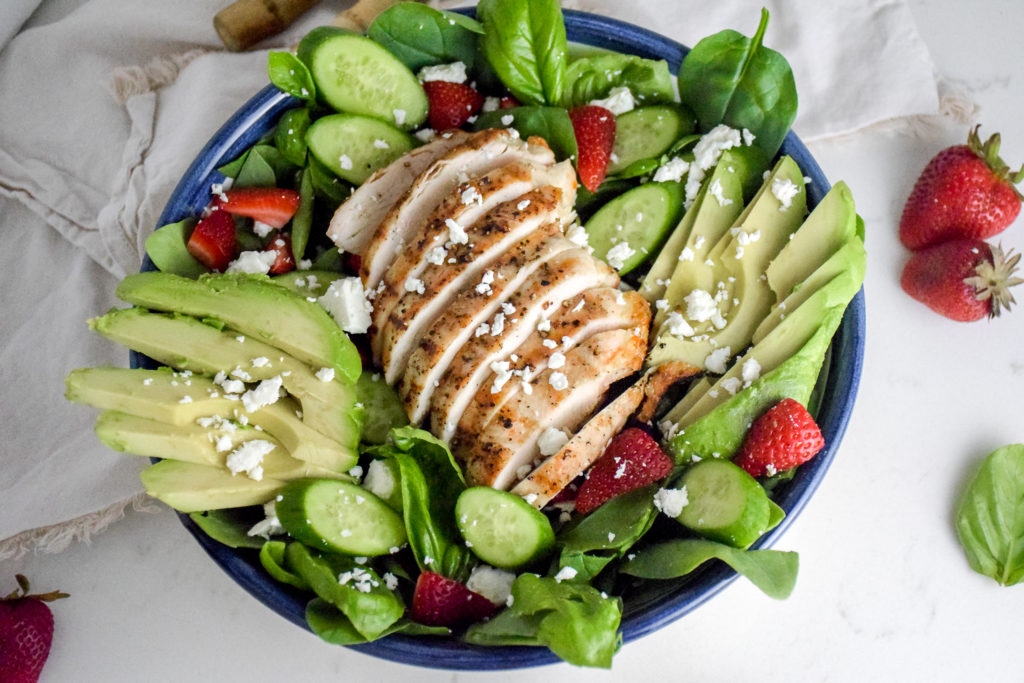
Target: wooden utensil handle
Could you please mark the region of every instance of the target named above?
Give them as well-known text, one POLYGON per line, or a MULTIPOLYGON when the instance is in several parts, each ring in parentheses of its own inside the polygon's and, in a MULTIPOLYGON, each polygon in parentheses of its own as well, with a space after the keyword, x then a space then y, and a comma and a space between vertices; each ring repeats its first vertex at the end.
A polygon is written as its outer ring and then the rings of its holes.
POLYGON ((279 33, 289 26, 303 13, 316 4, 319 0, 238 0, 219 12, 213 19, 214 26, 224 45, 231 51, 242 51, 264 39, 279 33))

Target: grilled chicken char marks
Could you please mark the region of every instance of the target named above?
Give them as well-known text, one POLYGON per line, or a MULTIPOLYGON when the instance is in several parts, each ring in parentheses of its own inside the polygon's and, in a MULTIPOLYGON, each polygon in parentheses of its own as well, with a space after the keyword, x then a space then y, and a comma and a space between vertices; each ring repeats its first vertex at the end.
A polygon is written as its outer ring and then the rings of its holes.
POLYGON ((326 234, 341 250, 357 254, 362 254, 380 224, 390 209, 411 186, 417 177, 436 160, 458 145, 462 144, 470 137, 469 133, 456 129, 445 133, 426 144, 413 150, 372 175, 335 211, 326 234))
POLYGON ((539 456, 538 440, 546 428, 553 428, 574 432, 601 403, 611 383, 637 371, 642 365, 647 346, 647 329, 612 330, 594 335, 567 353, 564 368, 547 369, 531 382, 532 392, 521 392, 506 402, 472 442, 470 447, 455 449, 455 456, 463 466, 469 485, 484 485, 507 490, 522 476, 521 470, 533 467, 539 456))
POLYGON ((367 291, 376 288, 398 253, 411 242, 432 211, 461 183, 517 160, 530 160, 540 164, 553 164, 554 155, 542 139, 533 137, 525 142, 505 129, 489 129, 471 136, 463 143, 451 149, 431 164, 412 184, 388 212, 377 228, 363 255, 359 274, 367 291))
POLYGON ((546 369, 553 354, 565 354, 572 348, 595 334, 615 329, 648 329, 651 315, 647 301, 637 292, 624 292, 612 287, 591 288, 564 302, 548 317, 548 325, 531 333, 525 342, 510 355, 508 370, 513 376, 502 383, 502 375, 492 372, 486 379, 460 420, 453 442, 456 447, 475 438, 479 425, 486 424, 508 399, 517 394, 530 379, 546 369))
POLYGON ((461 347, 443 376, 431 399, 431 432, 445 440, 450 440, 464 411, 491 370, 490 364, 507 358, 536 328, 541 316, 547 317, 552 306, 583 291, 594 287, 618 285, 618 276, 609 266, 593 258, 585 249, 578 248, 563 252, 541 265, 507 302, 515 312, 507 316, 502 312, 497 312, 490 323, 492 331, 472 337, 461 347))
POLYGON ((603 454, 613 436, 622 430, 631 416, 644 410, 642 403, 656 406, 664 392, 677 380, 699 373, 700 369, 675 360, 652 368, 585 423, 557 453, 547 457, 512 488, 511 492, 526 499, 537 508, 541 508, 586 470, 603 454))

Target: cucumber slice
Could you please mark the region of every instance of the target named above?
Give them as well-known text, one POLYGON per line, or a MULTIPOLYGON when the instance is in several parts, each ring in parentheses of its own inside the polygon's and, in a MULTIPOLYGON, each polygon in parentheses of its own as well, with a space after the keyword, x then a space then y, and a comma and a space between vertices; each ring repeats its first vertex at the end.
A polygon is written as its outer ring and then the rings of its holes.
POLYGON ((297 47, 297 55, 309 68, 321 98, 338 111, 370 116, 407 129, 415 129, 426 119, 428 103, 424 90, 413 73, 400 61, 381 45, 363 35, 335 27, 318 27, 309 32, 297 47))
POLYGON ((686 527, 707 538, 741 548, 746 548, 759 538, 769 527, 772 515, 770 502, 764 489, 753 477, 729 460, 709 459, 700 462, 685 471, 678 484, 687 490, 688 502, 676 519, 686 527))
POLYGON ((460 494, 456 502, 455 511, 458 528, 470 549, 478 558, 495 567, 513 569, 526 565, 546 554, 554 546, 554 533, 546 516, 520 497, 504 491, 483 486, 468 488, 460 494))
POLYGON ((637 267, 657 251, 670 229, 675 226, 683 207, 683 189, 680 183, 669 182, 661 183, 650 182, 628 191, 608 202, 592 216, 585 226, 590 246, 594 249, 594 255, 605 260, 622 275, 637 267))
POLYGON ((351 483, 321 479, 300 479, 290 483, 281 490, 276 506, 277 515, 283 527, 295 539, 311 547, 356 556, 373 556, 389 554, 406 542, 406 534, 402 518, 381 499, 359 486, 351 483))
POLYGON ((312 124, 307 132, 307 146, 314 157, 336 175, 344 180, 358 185, 365 181, 373 172, 389 164, 410 150, 413 145, 410 137, 393 126, 373 118, 351 114, 335 114, 322 117, 312 124))
POLYGON ((637 161, 659 157, 663 154, 680 138, 693 132, 695 124, 692 113, 679 106, 667 105, 655 105, 635 109, 616 117, 616 130, 612 161, 609 165, 608 174, 612 176, 637 161))

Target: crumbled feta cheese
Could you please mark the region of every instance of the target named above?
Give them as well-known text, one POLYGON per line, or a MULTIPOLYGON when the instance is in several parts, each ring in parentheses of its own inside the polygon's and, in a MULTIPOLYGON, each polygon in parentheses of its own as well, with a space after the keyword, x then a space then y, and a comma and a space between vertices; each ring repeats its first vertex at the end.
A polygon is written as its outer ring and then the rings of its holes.
POLYGON ((481 595, 496 604, 504 604, 511 596, 511 587, 516 577, 516 573, 481 564, 475 567, 466 583, 468 589, 481 595))
POLYGON ((277 257, 276 251, 242 251, 236 259, 230 262, 225 272, 232 273, 267 274, 277 257))
POLYGON ((509 114, 501 116, 500 121, 503 126, 511 126, 514 121, 514 116, 509 114))
POLYGON ((548 427, 543 431, 538 439, 537 443, 541 456, 550 456, 556 454, 569 440, 569 436, 563 431, 553 427, 548 427))
POLYGON ((337 323, 346 333, 359 334, 367 332, 372 322, 370 315, 373 306, 368 301, 360 277, 353 276, 334 280, 323 295, 316 299, 317 303, 327 311, 337 323))
POLYGON ((568 389, 569 383, 566 375, 561 372, 553 372, 549 377, 549 383, 555 390, 560 391, 568 389))
POLYGON ((740 132, 724 124, 720 124, 702 136, 693 149, 694 157, 687 179, 685 190, 685 206, 689 206, 697 196, 707 171, 716 165, 723 151, 741 145, 742 141, 740 132))
POLYGON ((620 242, 612 247, 606 254, 606 262, 617 270, 621 269, 624 265, 626 260, 633 256, 637 252, 624 242, 620 242))
POLYGON ((720 182, 717 178, 708 188, 708 193, 715 198, 719 205, 720 206, 726 206, 733 203, 733 199, 725 197, 723 193, 724 191, 720 182))
POLYGON ((241 399, 246 411, 251 413, 261 408, 274 403, 279 399, 283 380, 279 375, 262 381, 254 388, 242 394, 241 399))
POLYGON ((531 204, 530 200, 522 200, 516 205, 516 209, 520 211, 525 210, 531 204))
POLYGON ((610 111, 617 116, 633 110, 636 105, 636 100, 628 87, 623 86, 619 86, 611 89, 606 98, 602 99, 596 99, 589 102, 590 105, 602 107, 610 111))
POLYGON ((425 287, 424 283, 421 279, 414 277, 408 277, 403 285, 406 292, 421 294, 425 293, 425 287))
POLYGON ((494 274, 492 270, 487 270, 482 276, 480 283, 476 285, 475 289, 479 294, 488 295, 492 293, 491 285, 494 281, 494 274))
POLYGON ((657 169, 652 179, 655 182, 669 182, 667 181, 678 182, 690 170, 690 164, 678 156, 673 158, 657 169))
POLYGON ((343 154, 339 156, 339 165, 341 169, 346 170, 351 170, 353 167, 353 163, 351 159, 348 155, 343 154))
POLYGON ((674 518, 679 516, 684 508, 688 503, 688 497, 686 487, 675 489, 660 488, 654 495, 653 501, 656 508, 664 514, 674 518))
POLYGON ((704 322, 710 320, 718 310, 714 299, 710 293, 702 289, 695 289, 688 294, 684 299, 687 305, 686 317, 697 322, 704 322))
POLYGON ((742 134, 743 144, 746 146, 751 146, 756 137, 748 128, 742 129, 742 134))
POLYGON ((558 571, 554 577, 557 582, 567 581, 575 578, 577 574, 577 570, 569 566, 565 566, 558 571))
POLYGON ((566 232, 565 235, 568 240, 580 247, 587 248, 589 247, 589 236, 585 229, 578 223, 573 223, 566 232))
POLYGON ((390 147, 389 143, 382 139, 374 139, 373 146, 378 149, 389 149, 390 147))
POLYGON ((368 465, 365 478, 361 485, 367 490, 383 499, 388 499, 395 491, 397 483, 390 468, 381 460, 373 459, 368 465))
POLYGON ((761 366, 757 360, 753 358, 749 358, 741 365, 741 376, 745 386, 747 386, 758 379, 760 376, 761 370, 761 366))
POLYGON ((505 314, 501 312, 496 314, 490 327, 490 332, 491 336, 498 336, 504 331, 505 321, 505 314))
POLYGON ((436 132, 432 129, 428 128, 424 128, 415 132, 413 135, 419 140, 424 143, 428 142, 432 140, 436 137, 436 132))
POLYGON ((244 473, 250 478, 257 481, 261 480, 263 475, 262 463, 265 456, 276 448, 274 444, 266 440, 254 439, 243 443, 227 456, 226 465, 233 475, 244 473))
POLYGON ((475 186, 471 186, 461 193, 461 202, 465 205, 469 205, 473 203, 482 204, 483 198, 478 189, 475 186))
POLYGON ((259 536, 268 539, 272 536, 284 534, 285 530, 278 519, 276 512, 276 501, 272 500, 264 504, 263 507, 265 518, 257 523, 247 531, 247 536, 259 536))
POLYGON ((450 218, 445 218, 445 225, 448 229, 448 240, 454 244, 468 244, 468 235, 462 227, 454 220, 450 218))
POLYGON ((670 335, 681 338, 693 336, 694 332, 692 326, 685 320, 679 311, 671 311, 666 318, 666 323, 668 326, 668 331, 670 335))
POLYGON ((254 368, 258 368, 267 366, 270 362, 268 358, 264 357, 258 357, 250 360, 250 365, 254 368))
POLYGON ((401 109, 393 109, 392 114, 396 125, 401 126, 405 123, 406 118, 407 114, 405 110, 401 109))
POLYGON ((537 332, 549 332, 551 329, 551 325, 550 320, 545 318, 541 318, 538 322, 536 328, 537 332))
POLYGON ((564 367, 566 362, 566 358, 564 354, 558 351, 552 353, 549 359, 548 363, 548 367, 552 369, 558 369, 564 367))
POLYGON ((730 347, 726 346, 715 350, 708 355, 704 361, 704 365, 707 370, 719 374, 724 374, 727 368, 727 364, 731 352, 730 347))
POLYGON ((482 106, 482 112, 488 112, 497 111, 500 106, 500 99, 496 97, 490 96, 486 97, 482 106))
POLYGON ((490 364, 490 370, 496 374, 490 390, 492 394, 500 392, 503 387, 512 377, 513 373, 510 369, 510 363, 507 361, 495 361, 490 364))
POLYGON ((261 238, 265 238, 276 229, 270 225, 254 219, 253 226, 253 232, 261 238))
POLYGON ((457 61, 452 63, 429 66, 422 67, 417 75, 420 82, 439 81, 443 81, 455 83, 465 83, 467 79, 467 75, 466 64, 461 61, 457 61))
POLYGON ((785 178, 775 178, 772 183, 771 188, 771 192, 781 204, 780 211, 784 211, 790 208, 793 198, 799 193, 800 188, 790 180, 785 178))
POLYGON ((429 263, 435 265, 442 265, 447 255, 447 251, 444 247, 439 245, 429 250, 424 259, 429 263))
POLYGON ((323 367, 316 371, 315 376, 317 379, 323 382, 329 382, 333 380, 335 376, 335 368, 323 367))
POLYGON ((741 388, 741 382, 740 378, 734 377, 730 377, 722 380, 720 383, 721 388, 727 391, 729 394, 733 395, 741 388))

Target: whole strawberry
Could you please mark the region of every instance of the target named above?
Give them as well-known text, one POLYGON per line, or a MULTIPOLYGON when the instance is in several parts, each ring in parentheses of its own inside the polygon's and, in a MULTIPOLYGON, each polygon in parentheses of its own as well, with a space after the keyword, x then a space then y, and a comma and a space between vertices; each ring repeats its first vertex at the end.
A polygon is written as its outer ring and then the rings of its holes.
POLYGON ((460 127, 481 110, 485 99, 482 95, 467 84, 444 81, 427 81, 422 84, 428 99, 428 121, 431 128, 438 132, 460 127))
POLYGON ((54 622, 52 613, 45 603, 68 596, 64 593, 56 591, 44 594, 29 595, 29 581, 19 573, 16 578, 20 588, 0 600, 0 681, 7 683, 31 683, 37 681, 49 654, 53 636, 54 622))
POLYGON ((671 471, 673 463, 649 434, 638 428, 628 428, 614 437, 602 455, 594 464, 578 492, 575 508, 580 514, 586 514, 613 498, 664 478, 671 471))
POLYGON ((470 590, 466 585, 435 572, 424 571, 418 577, 414 591, 410 613, 412 619, 420 623, 435 626, 460 627, 492 616, 497 610, 497 606, 485 597, 470 590))
POLYGON ((585 105, 572 109, 569 113, 577 143, 577 170, 581 183, 592 192, 596 191, 605 178, 608 166, 614 146, 616 127, 615 116, 609 109, 595 105, 585 105))
POLYGON ((808 461, 824 447, 824 439, 814 419, 802 404, 791 398, 784 398, 753 422, 736 457, 732 461, 751 475, 756 477, 784 472, 808 461))
POLYGON ((902 288, 911 296, 940 314, 957 321, 971 321, 998 316, 1002 309, 1008 309, 1014 300, 1009 288, 1024 281, 1015 275, 1020 254, 1005 253, 998 247, 976 239, 958 239, 925 248, 914 253, 905 265, 901 279, 902 288))
POLYGON ((899 234, 901 242, 909 249, 915 250, 950 239, 963 238, 983 239, 1001 232, 1014 221, 1020 210, 1022 197, 1015 187, 1024 177, 1024 166, 1014 174, 999 156, 1000 137, 997 132, 982 144, 976 126, 969 134, 967 144, 950 147, 941 151, 927 164, 907 200, 900 222, 899 234))

